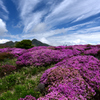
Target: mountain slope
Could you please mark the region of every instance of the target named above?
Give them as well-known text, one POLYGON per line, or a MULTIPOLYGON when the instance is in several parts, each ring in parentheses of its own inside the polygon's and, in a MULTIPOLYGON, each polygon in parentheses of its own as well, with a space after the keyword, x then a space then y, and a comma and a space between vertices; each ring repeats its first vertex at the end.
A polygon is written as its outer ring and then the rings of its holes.
POLYGON ((33 39, 32 42, 33 45, 38 46, 50 46, 48 44, 44 43, 41 42, 36 39, 33 39))
MULTIPOLYGON (((36 39, 33 39, 32 41, 32 45, 37 46, 50 46, 48 44, 44 43, 41 42, 36 39)), ((18 41, 14 42, 12 41, 7 42, 2 44, 0 44, 0 47, 14 47, 15 45, 18 41)))

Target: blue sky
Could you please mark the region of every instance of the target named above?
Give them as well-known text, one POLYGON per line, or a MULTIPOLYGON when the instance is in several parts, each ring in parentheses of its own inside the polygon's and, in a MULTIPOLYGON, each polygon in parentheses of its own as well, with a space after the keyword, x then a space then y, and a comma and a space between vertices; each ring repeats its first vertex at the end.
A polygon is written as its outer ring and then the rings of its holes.
POLYGON ((35 38, 42 42, 47 43, 51 45, 57 46, 60 45, 66 45, 85 44, 100 44, 100 0, 0 0, 0 43, 3 43, 9 41, 20 41, 24 39, 29 39, 31 40, 35 38))

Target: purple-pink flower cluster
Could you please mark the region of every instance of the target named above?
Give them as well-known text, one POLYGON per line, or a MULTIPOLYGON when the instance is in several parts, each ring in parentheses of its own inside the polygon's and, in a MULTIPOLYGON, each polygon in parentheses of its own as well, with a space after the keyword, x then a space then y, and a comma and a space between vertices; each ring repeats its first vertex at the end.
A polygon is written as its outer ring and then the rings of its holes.
POLYGON ((100 87, 100 60, 98 60, 98 59, 94 57, 89 55, 90 56, 83 55, 85 56, 74 56, 68 59, 64 59, 63 61, 57 63, 55 66, 66 66, 68 69, 68 67, 72 67, 79 70, 80 73, 87 83, 95 89, 99 89, 100 87))
POLYGON ((0 53, 7 52, 8 52, 12 54, 16 57, 20 56, 21 55, 27 51, 26 49, 16 48, 2 48, 1 50, 0 48, 0 53))
POLYGON ((53 64, 60 61, 61 60, 65 57, 66 57, 66 55, 64 51, 63 53, 57 50, 45 49, 41 49, 39 50, 35 50, 34 52, 34 50, 30 52, 27 52, 18 57, 16 64, 19 66, 28 65, 40 66, 44 66, 49 65, 53 63, 53 64))
POLYGON ((46 95, 44 96, 46 97, 41 97, 36 100, 68 100, 65 96, 57 91, 53 91, 51 92, 46 95))
POLYGON ((30 95, 28 95, 24 98, 17 99, 20 100, 36 100, 36 98, 30 95))
POLYGON ((28 51, 26 49, 16 48, 12 48, 11 54, 12 54, 16 57, 17 57, 25 53, 26 52, 28 51))
MULTIPOLYGON (((47 72, 44 72, 49 74, 43 74, 43 76, 41 78, 40 82, 46 84, 48 87, 48 91, 49 93, 55 91, 57 91, 62 94, 66 97, 69 98, 73 98, 73 99, 74 100, 74 98, 79 98, 78 99, 84 98, 82 99, 84 100, 88 98, 89 99, 96 94, 92 87, 90 87, 88 83, 83 79, 78 70, 71 67, 69 68, 67 68, 64 66, 60 67, 54 67, 54 70, 52 67, 49 71, 48 69, 49 72, 45 71, 47 72)), ((59 98, 58 100, 60 100, 59 98)))

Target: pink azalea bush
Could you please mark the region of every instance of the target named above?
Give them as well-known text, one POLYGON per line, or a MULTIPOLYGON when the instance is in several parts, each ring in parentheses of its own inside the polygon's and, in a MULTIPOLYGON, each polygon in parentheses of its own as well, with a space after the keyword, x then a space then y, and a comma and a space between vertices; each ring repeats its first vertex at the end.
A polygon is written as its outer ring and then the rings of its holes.
POLYGON ((98 59, 94 57, 89 55, 90 56, 83 55, 85 56, 75 56, 68 59, 64 59, 63 61, 57 63, 55 66, 66 66, 67 64, 67 68, 70 67, 72 67, 79 70, 80 73, 87 83, 95 89, 98 89, 99 91, 100 87, 100 60, 98 60, 98 59))
POLYGON ((32 52, 27 52, 18 57, 16 64, 19 66, 28 65, 40 66, 44 66, 49 65, 53 63, 53 64, 60 61, 61 60, 65 57, 66 57, 66 54, 61 52, 57 50, 45 49, 39 49, 41 50, 30 51, 32 52))
POLYGON ((86 50, 85 49, 84 54, 91 55, 95 55, 93 56, 97 55, 97 53, 100 49, 100 48, 95 47, 88 50, 86 50))
POLYGON ((30 95, 28 95, 24 98, 17 99, 20 100, 36 100, 36 98, 30 95))
POLYGON ((86 45, 75 45, 71 47, 74 49, 76 49, 80 51, 83 51, 88 48, 87 47, 86 45))
POLYGON ((57 91, 53 91, 49 93, 43 97, 38 98, 37 100, 68 100, 65 96, 57 91))
POLYGON ((47 49, 47 46, 37 46, 39 47, 35 47, 28 49, 28 53, 29 52, 42 49, 47 49))
POLYGON ((0 48, 0 53, 7 52, 11 53, 12 54, 16 57, 17 57, 26 52, 27 50, 26 49, 16 48, 2 48, 1 50, 0 48))
MULTIPOLYGON (((56 47, 51 47, 55 50, 58 50, 62 52, 65 52, 67 56, 70 56, 82 54, 81 53, 79 50, 73 48, 69 48, 65 46, 58 46, 56 47)), ((48 48, 50 48, 49 46, 48 48)))
POLYGON ((0 53, 4 52, 8 52, 12 51, 12 48, 2 48, 1 50, 0 48, 0 53))
MULTIPOLYGON (((40 82, 45 84, 48 85, 48 92, 57 91, 60 93, 61 93, 66 97, 71 98, 75 98, 76 96, 79 100, 80 98, 80 96, 85 99, 82 100, 89 98, 88 99, 95 95, 95 91, 90 87, 88 83, 86 83, 86 82, 82 77, 78 71, 79 70, 74 69, 74 68, 58 67, 54 67, 54 69, 49 70, 48 75, 47 74, 43 74, 43 76, 41 78, 40 82), (48 76, 45 76, 46 75, 48 76)), ((47 72, 48 71, 44 72, 47 73, 47 72)))
POLYGON ((26 52, 28 51, 26 49, 16 48, 12 48, 12 51, 10 53, 14 55, 16 57, 17 57, 25 53, 26 52))

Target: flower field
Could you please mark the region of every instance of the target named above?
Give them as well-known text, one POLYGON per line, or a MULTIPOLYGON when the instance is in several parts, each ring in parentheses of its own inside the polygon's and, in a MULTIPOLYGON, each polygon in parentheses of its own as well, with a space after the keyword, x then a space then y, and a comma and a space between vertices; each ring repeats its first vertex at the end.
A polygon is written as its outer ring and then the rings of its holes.
POLYGON ((54 47, 56 46, 50 46, 46 47, 44 46, 34 47, 30 49, 12 48, 4 48, 0 49, 0 100, 99 100, 100 96, 100 45, 75 45, 71 46, 60 46, 54 47), (38 88, 38 84, 44 84, 40 86, 42 87, 43 85, 45 86, 43 90, 34 91, 37 86, 38 88))

